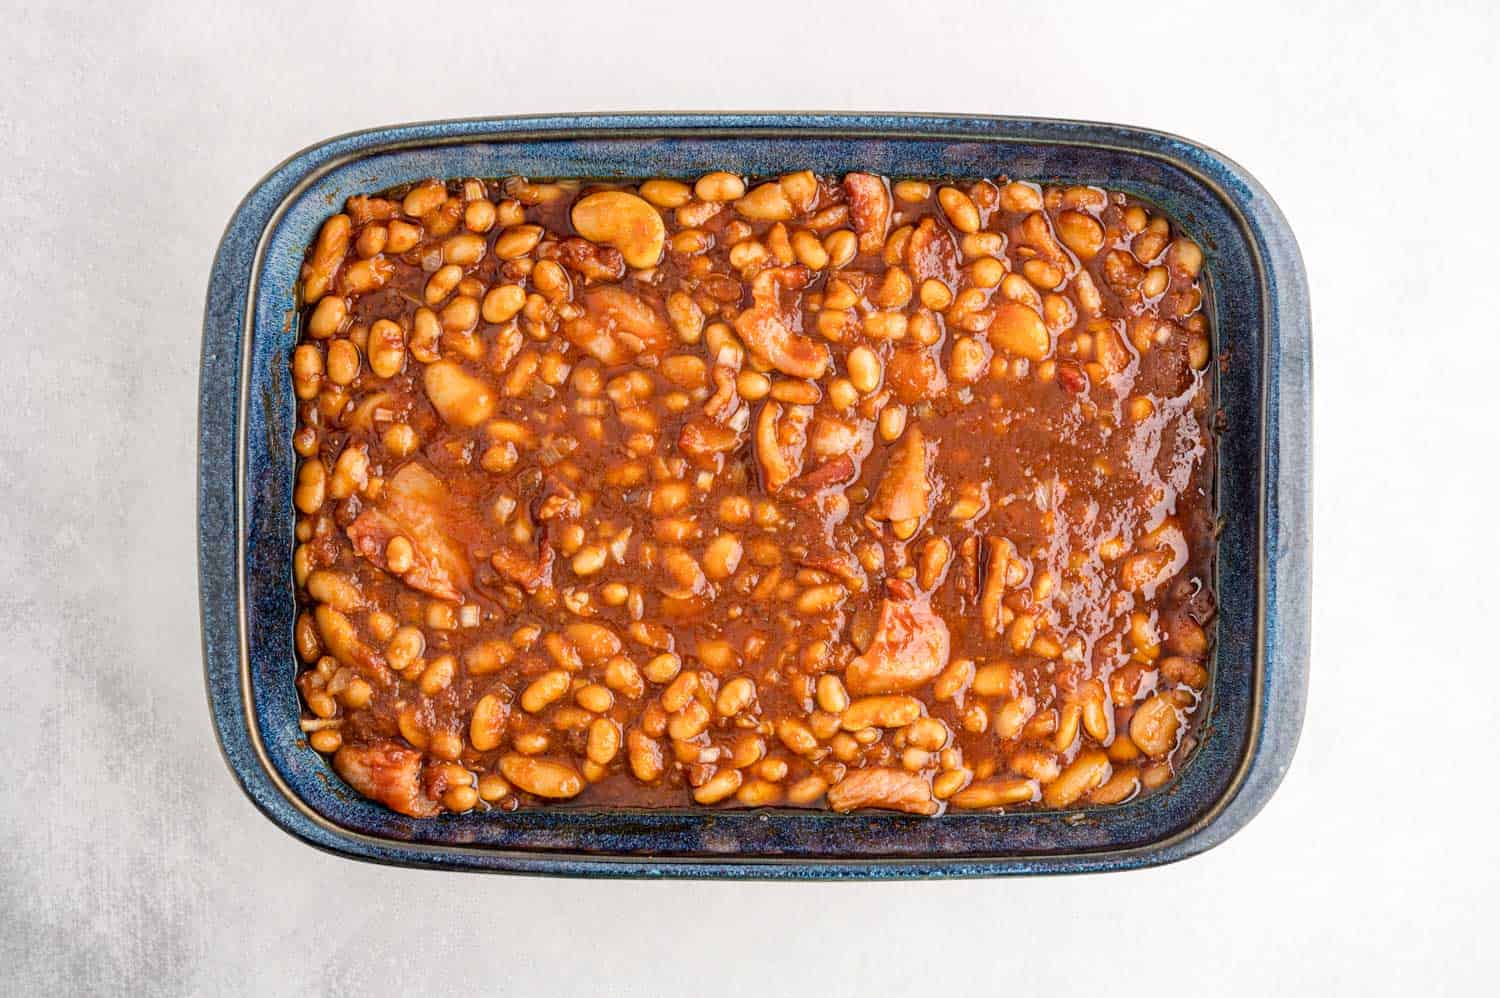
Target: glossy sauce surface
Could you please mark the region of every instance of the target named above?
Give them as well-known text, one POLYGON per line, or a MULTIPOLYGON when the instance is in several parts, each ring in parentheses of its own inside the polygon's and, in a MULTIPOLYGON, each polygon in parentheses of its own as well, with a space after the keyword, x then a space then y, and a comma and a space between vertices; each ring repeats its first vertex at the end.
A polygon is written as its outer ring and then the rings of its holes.
POLYGON ((829 179, 804 172, 753 184, 727 174, 620 186, 576 181, 434 181, 384 197, 355 197, 325 225, 304 266, 302 338, 291 362, 299 401, 296 575, 304 606, 296 634, 309 740, 357 790, 409 815, 575 801, 580 804, 877 807, 930 815, 945 809, 1113 804, 1164 784, 1192 744, 1193 714, 1208 682, 1213 537, 1210 349, 1199 283, 1202 253, 1145 206, 1096 188, 1045 188, 1014 181, 893 181, 860 173, 829 179))

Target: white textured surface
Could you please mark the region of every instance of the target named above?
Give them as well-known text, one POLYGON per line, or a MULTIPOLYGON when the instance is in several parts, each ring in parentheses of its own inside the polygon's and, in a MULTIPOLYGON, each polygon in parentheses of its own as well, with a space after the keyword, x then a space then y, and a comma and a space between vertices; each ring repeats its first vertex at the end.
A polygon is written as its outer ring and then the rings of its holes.
POLYGON ((0 400, 0 664, 0 993, 205 994, 472 991, 555 994, 1125 993, 1494 993, 1497 896, 1493 614, 1497 432, 1493 169, 1498 15, 1490 5, 1258 3, 1185 11, 1163 2, 1069 10, 1048 4, 922 3, 877 16, 874 4, 551 4, 289 4, 257 12, 182 0, 78 7, 0 0, 0 400), (206 275, 222 227, 244 190, 286 154, 338 131, 403 120, 513 112, 645 108, 812 108, 942 110, 1086 117, 1148 125, 1200 139, 1246 164, 1279 199, 1303 244, 1313 291, 1317 372, 1317 572, 1311 705, 1299 755, 1279 795, 1242 834, 1210 854, 1164 870, 1076 879, 888 885, 651 884, 504 879, 382 869, 323 856, 278 832, 239 795, 215 748, 201 688, 194 538, 194 442, 200 318, 206 275))

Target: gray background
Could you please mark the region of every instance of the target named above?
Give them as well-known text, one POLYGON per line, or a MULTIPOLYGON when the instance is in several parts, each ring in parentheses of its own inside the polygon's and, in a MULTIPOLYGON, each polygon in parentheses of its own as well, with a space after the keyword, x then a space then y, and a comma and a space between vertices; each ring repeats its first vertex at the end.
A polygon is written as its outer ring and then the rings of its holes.
POLYGON ((176 994, 449 991, 543 994, 868 994, 970 990, 1102 994, 1191 989, 1200 994, 1494 992, 1497 906, 1494 597, 1497 432, 1494 173, 1497 16, 1491 5, 1256 3, 1192 11, 1173 4, 913 3, 882 12, 875 3, 608 4, 298 3, 257 10, 179 0, 80 7, 0 0, 0 663, 0 991, 176 994), (336 132, 404 120, 519 112, 648 108, 906 109, 1059 115, 1121 121, 1189 134, 1243 162, 1277 196, 1301 240, 1311 278, 1316 336, 1316 593, 1311 704, 1298 758, 1278 796, 1244 832, 1212 853, 1170 868, 1102 878, 885 885, 647 884, 474 877, 382 869, 321 855, 278 832, 242 798, 217 754, 200 683, 193 488, 200 313, 212 251, 239 196, 284 155, 336 132))

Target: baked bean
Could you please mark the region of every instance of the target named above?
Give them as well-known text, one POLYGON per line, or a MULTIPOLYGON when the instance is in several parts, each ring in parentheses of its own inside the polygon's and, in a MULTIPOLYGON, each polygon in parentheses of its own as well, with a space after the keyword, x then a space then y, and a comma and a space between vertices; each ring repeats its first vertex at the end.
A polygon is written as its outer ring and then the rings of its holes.
POLYGON ((731 680, 722 687, 716 702, 717 712, 726 717, 731 717, 745 710, 755 698, 755 685, 753 680, 748 677, 741 676, 731 680))
POLYGON ((703 569, 708 578, 717 581, 722 581, 732 576, 738 567, 743 553, 743 547, 738 537, 730 532, 715 537, 705 550, 703 558, 703 569))
POLYGON ((295 507, 301 512, 311 515, 321 509, 326 492, 327 473, 321 462, 315 460, 303 461, 299 471, 297 483, 293 498, 295 507))
POLYGON ((783 795, 783 791, 776 783, 761 779, 752 779, 744 783, 736 795, 736 801, 743 805, 753 807, 762 807, 771 806, 779 802, 783 795))
POLYGON ((1191 696, 1176 690, 1152 695, 1136 709, 1131 719, 1129 728, 1131 741, 1150 757, 1161 758, 1168 754, 1177 743, 1181 721, 1180 711, 1191 702, 1191 696))
POLYGON ((1061 773, 1057 778, 1042 789, 1042 800, 1048 807, 1057 808, 1069 806, 1088 793, 1102 786, 1111 775, 1112 767, 1106 754, 1100 749, 1082 751, 1061 773))
POLYGON ((338 385, 345 386, 352 384, 359 375, 361 360, 358 349, 349 340, 340 339, 330 342, 326 361, 326 372, 329 380, 338 385))
POLYGON ((920 204, 928 200, 932 195, 932 186, 925 182, 913 180, 901 180, 892 185, 892 193, 897 200, 912 204, 920 204))
POLYGON ((1037 781, 1024 779, 1001 779, 969 784, 966 788, 951 794, 948 802, 954 807, 962 809, 976 809, 1002 807, 1033 802, 1040 797, 1037 781))
POLYGON ((1013 772, 1036 781, 1041 784, 1046 784, 1057 778, 1061 771, 1061 766, 1056 756, 1050 752, 1038 749, 1022 749, 1013 753, 1007 761, 1007 765, 1013 772))
POLYGON ((822 244, 828 259, 828 266, 839 268, 847 266, 853 259, 858 249, 858 241, 854 233, 846 229, 838 229, 825 236, 822 244))
POLYGON ((703 785, 695 789, 693 794, 694 800, 700 804, 714 804, 726 799, 735 793, 742 786, 743 774, 737 769, 727 768, 720 770, 703 785))
POLYGON ((445 185, 434 180, 425 182, 415 187, 404 197, 401 207, 403 213, 410 217, 419 218, 437 210, 448 199, 445 185))
POLYGON ((787 789, 786 796, 789 803, 800 805, 806 805, 814 803, 825 795, 829 787, 828 781, 819 775, 811 775, 800 780, 793 784, 787 789))
POLYGON ((844 730, 855 731, 871 727, 892 728, 903 727, 912 723, 922 714, 922 702, 914 697, 902 695, 883 695, 862 698, 851 703, 843 713, 841 722, 844 730))
POLYGON ((367 344, 367 354, 370 370, 380 378, 393 378, 401 372, 405 361, 405 333, 398 324, 388 319, 379 319, 370 328, 367 344))
POLYGON ((576 796, 583 790, 583 780, 576 770, 564 764, 520 755, 506 755, 500 761, 501 772, 507 781, 519 789, 536 796, 555 799, 564 799, 576 796))
POLYGON ((1196 243, 1185 239, 1179 239, 1171 244, 1167 257, 1167 263, 1173 270, 1190 278, 1196 278, 1200 272, 1203 258, 1201 250, 1196 243))
POLYGON ((476 234, 468 232, 449 237, 443 244, 442 252, 444 261, 449 264, 454 264, 465 267, 477 264, 483 256, 486 248, 484 238, 476 234))
POLYGON ((743 180, 736 175, 720 171, 707 173, 694 184, 693 192, 697 198, 706 202, 725 202, 737 200, 745 195, 745 185, 743 180))
POLYGON ((971 782, 972 774, 969 770, 962 768, 958 768, 943 771, 933 778, 933 796, 939 800, 949 800, 971 782))
POLYGON ((974 233, 980 229, 980 218, 978 209, 969 195, 953 187, 942 187, 938 192, 938 199, 943 211, 955 229, 963 233, 974 233))
POLYGON ((620 729, 616 722, 608 718, 600 717, 591 722, 588 731, 586 754, 589 760, 599 765, 608 765, 619 752, 621 741, 620 729))
POLYGON ((1105 236, 1103 227, 1091 216, 1079 211, 1063 211, 1056 217, 1057 238, 1078 256, 1082 259, 1090 259, 1097 254, 1104 244, 1105 236))
POLYGON ((959 658, 953 660, 938 676, 934 681, 934 698, 940 701, 952 700, 962 695, 972 683, 977 673, 973 660, 959 658))
POLYGON ((476 703, 471 715, 470 728, 470 742, 475 750, 481 752, 491 751, 500 745, 508 717, 508 706, 496 694, 487 694, 476 703))
POLYGON ((652 268, 659 262, 665 240, 665 228, 659 211, 640 196, 621 191, 606 191, 588 195, 574 204, 570 218, 579 234, 590 241, 617 249, 631 268, 652 268))
POLYGON ((330 295, 323 298, 317 304, 307 322, 307 335, 315 339, 327 339, 336 335, 343 330, 348 318, 348 301, 343 297, 330 295))
POLYGON ((310 572, 306 582, 307 591, 315 600, 324 603, 345 614, 353 613, 364 606, 364 598, 358 586, 350 579, 335 571, 321 569, 310 572))
POLYGON ((678 676, 681 668, 681 660, 677 655, 670 653, 664 653, 654 657, 648 661, 642 670, 647 680, 657 684, 665 684, 670 682, 678 676))
POLYGON ((336 214, 327 220, 321 228, 316 241, 302 270, 302 299, 305 304, 311 305, 316 303, 329 291, 335 274, 349 249, 352 230, 351 218, 344 214, 336 214))
POLYGON ((342 737, 336 729, 321 729, 310 734, 308 741, 314 750, 324 753, 332 753, 338 750, 342 744, 342 737))
POLYGON ((1087 795, 1091 803, 1105 805, 1123 803, 1138 793, 1142 785, 1139 770, 1134 767, 1123 767, 1114 770, 1111 776, 1087 795))
POLYGON ((295 393, 299 399, 309 400, 317 397, 322 384, 324 372, 324 357, 319 347, 313 344, 301 344, 293 352, 292 368, 295 393))
POLYGON ((561 669, 554 669, 537 678, 523 692, 520 699, 521 706, 529 713, 538 713, 557 701, 566 693, 571 680, 568 672, 561 669))
POLYGON ((850 699, 843 683, 838 676, 830 673, 819 676, 816 686, 816 698, 821 709, 831 714, 840 715, 850 706, 850 699))
POLYGON ((1039 314, 1030 307, 1017 303, 1004 303, 997 308, 995 318, 989 329, 990 342, 997 348, 1036 361, 1043 359, 1050 350, 1051 342, 1049 333, 1039 314))
POLYGON ((857 390, 864 394, 871 394, 880 386, 883 375, 881 362, 875 353, 867 347, 859 346, 850 352, 847 363, 850 381, 857 390))
POLYGON ((693 195, 692 188, 678 181, 657 179, 644 182, 639 189, 640 195, 653 205, 663 209, 675 209, 689 202, 693 195))
POLYGON ((1007 701, 994 714, 994 730, 997 737, 1003 740, 1010 740, 1021 736, 1026 726, 1036 714, 1037 706, 1035 699, 1029 696, 1021 696, 1007 701))
POLYGON ((539 226, 522 224, 508 226, 496 237, 493 246, 494 255, 503 261, 515 260, 529 254, 541 240, 544 230, 539 226))
MULTIPOLYGON (((923 282, 919 290, 919 297, 923 307, 936 311, 946 310, 952 303, 953 295, 948 285, 936 278, 929 278, 923 282)), ((935 337, 931 342, 937 342, 935 337)), ((915 315, 912 321, 916 321, 915 315)))
POLYGON ((818 746, 817 738, 805 722, 795 718, 785 718, 776 724, 776 735, 787 749, 798 755, 806 755, 816 750, 818 746))
POLYGON ((665 767, 659 743, 639 731, 631 730, 627 736, 627 754, 631 769, 635 778, 645 783, 653 782, 661 776, 665 767))

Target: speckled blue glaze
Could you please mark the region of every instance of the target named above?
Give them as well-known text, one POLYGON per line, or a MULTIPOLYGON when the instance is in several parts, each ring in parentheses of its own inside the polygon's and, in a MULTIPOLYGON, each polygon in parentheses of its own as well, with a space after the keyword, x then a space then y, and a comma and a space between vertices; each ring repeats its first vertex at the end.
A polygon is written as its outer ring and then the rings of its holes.
POLYGON ((1169 135, 1113 125, 1038 119, 896 115, 752 114, 646 114, 500 118, 406 125, 346 135, 304 150, 277 167, 247 195, 230 221, 214 261, 205 310, 199 417, 199 559, 205 669, 212 718, 227 762, 249 798, 278 826, 314 846, 364 860, 425 867, 584 876, 809 879, 952 877, 1119 870, 1176 861, 1219 844, 1255 816, 1278 785, 1294 752, 1303 716, 1308 665, 1310 521, 1310 326, 1305 275, 1295 240, 1275 203, 1244 169, 1200 145, 1169 135), (1163 208, 1205 247, 1217 348, 1228 357, 1218 390, 1225 426, 1217 467, 1222 522, 1213 696, 1202 742, 1171 789, 1119 807, 1064 813, 958 814, 929 819, 883 814, 836 815, 803 811, 602 811, 581 807, 411 820, 353 794, 305 744, 298 727, 291 572, 294 402, 287 360, 297 332, 292 296, 302 254, 321 222, 349 195, 434 176, 694 176, 714 168, 762 176, 800 167, 835 174, 854 169, 901 176, 996 176, 1094 184, 1130 192, 1163 208))

